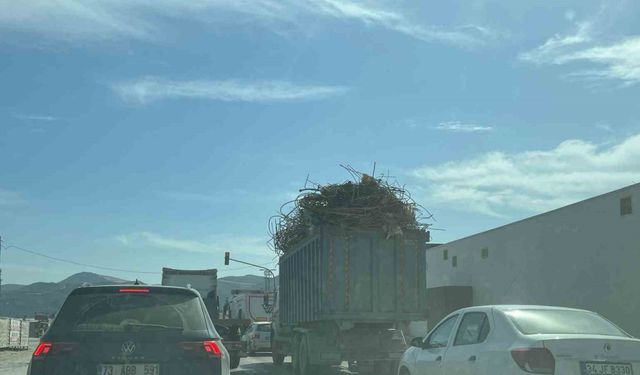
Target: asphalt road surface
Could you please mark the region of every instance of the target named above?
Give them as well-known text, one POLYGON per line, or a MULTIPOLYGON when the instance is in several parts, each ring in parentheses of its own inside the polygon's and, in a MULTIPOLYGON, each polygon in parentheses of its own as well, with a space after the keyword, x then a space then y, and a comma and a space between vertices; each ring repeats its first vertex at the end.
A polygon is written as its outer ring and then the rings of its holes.
MULTIPOLYGON (((231 371, 231 375, 254 375, 258 374, 271 375, 293 375, 290 357, 287 357, 283 366, 275 366, 273 365, 270 352, 265 354, 256 354, 255 356, 242 358, 240 364, 239 368, 231 371)), ((323 373, 317 375, 333 375, 358 374, 353 372, 348 371, 346 362, 343 362, 342 366, 334 368, 328 371, 323 371, 323 373)))
MULTIPOLYGON (((241 363, 239 368, 232 371, 232 375, 254 375, 258 374, 271 375, 293 375, 290 358, 287 358, 283 366, 274 366, 271 359, 271 355, 267 353, 241 359, 241 363)), ((0 351, 0 375, 26 375, 27 367, 33 351, 38 341, 32 341, 30 350, 22 351, 0 351)), ((355 374, 347 370, 345 362, 343 366, 337 367, 331 370, 317 375, 334 375, 355 374)))
POLYGON ((0 351, 0 375, 26 375, 28 364, 31 358, 31 354, 37 345, 39 339, 30 339, 30 346, 29 350, 13 351, 0 351))

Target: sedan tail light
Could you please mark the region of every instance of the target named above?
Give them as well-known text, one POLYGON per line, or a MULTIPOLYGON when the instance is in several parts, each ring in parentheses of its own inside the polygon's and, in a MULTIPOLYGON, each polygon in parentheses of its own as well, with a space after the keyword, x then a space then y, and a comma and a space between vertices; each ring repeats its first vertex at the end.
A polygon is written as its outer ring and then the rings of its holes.
POLYGON ((546 348, 518 348, 512 350, 511 353, 512 357, 521 369, 529 373, 542 374, 554 374, 555 368, 555 359, 552 353, 546 348))

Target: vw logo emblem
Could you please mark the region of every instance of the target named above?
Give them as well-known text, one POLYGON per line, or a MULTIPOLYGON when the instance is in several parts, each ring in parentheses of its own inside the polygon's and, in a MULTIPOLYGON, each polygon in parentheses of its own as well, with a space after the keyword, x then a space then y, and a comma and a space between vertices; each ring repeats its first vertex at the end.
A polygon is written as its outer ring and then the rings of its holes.
POLYGON ((132 341, 127 341, 122 344, 121 350, 123 354, 132 354, 136 349, 136 344, 132 341))
POLYGON ((605 352, 607 352, 611 351, 611 345, 610 343, 606 343, 603 348, 605 352))

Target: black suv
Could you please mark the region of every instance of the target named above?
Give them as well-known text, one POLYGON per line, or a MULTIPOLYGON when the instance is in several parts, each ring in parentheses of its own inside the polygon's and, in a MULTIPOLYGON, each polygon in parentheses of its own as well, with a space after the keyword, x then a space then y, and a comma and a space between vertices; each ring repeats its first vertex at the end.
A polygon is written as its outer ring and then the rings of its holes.
POLYGON ((32 357, 28 375, 64 375, 76 374, 99 375, 225 375, 229 374, 229 355, 213 325, 200 295, 192 289, 160 286, 111 286, 81 287, 70 293, 50 328, 42 338, 32 357))

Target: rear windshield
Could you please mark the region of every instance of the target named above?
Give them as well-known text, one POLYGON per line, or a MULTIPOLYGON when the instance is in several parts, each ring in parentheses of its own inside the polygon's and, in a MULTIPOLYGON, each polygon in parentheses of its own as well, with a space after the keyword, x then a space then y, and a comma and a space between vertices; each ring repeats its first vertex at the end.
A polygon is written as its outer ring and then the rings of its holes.
POLYGON ((52 331, 59 332, 118 332, 141 331, 171 331, 175 332, 194 331, 205 331, 207 326, 203 309, 197 296, 190 294, 165 293, 153 291, 149 293, 112 293, 76 294, 69 296, 60 311, 52 327, 52 331))
POLYGON ((517 310, 505 311, 505 313, 514 324, 520 332, 526 335, 539 334, 588 334, 618 336, 627 336, 613 324, 594 313, 584 311, 564 310, 526 310, 522 310, 517 310))
POLYGON ((258 325, 257 327, 257 331, 262 332, 270 332, 271 330, 270 325, 258 325))

